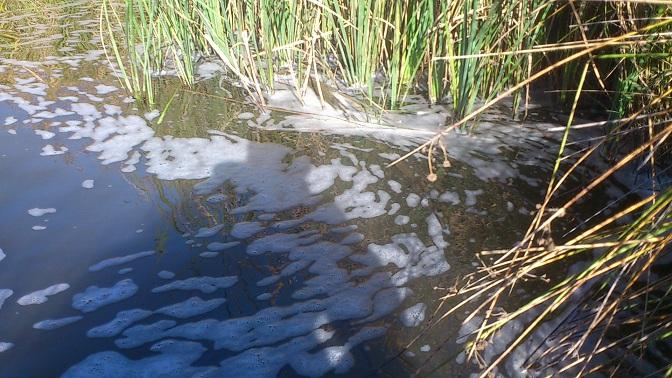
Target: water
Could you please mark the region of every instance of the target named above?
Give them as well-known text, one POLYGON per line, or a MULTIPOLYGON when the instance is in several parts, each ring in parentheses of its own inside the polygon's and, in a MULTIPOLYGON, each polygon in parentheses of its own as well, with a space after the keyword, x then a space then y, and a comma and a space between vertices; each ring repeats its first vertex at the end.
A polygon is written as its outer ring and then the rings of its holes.
MULTIPOLYGON (((468 374, 475 367, 455 360, 462 347, 455 340, 465 313, 443 322, 402 354, 404 346, 424 328, 454 279, 474 270, 476 251, 512 245, 524 231, 531 211, 543 193, 547 166, 553 159, 555 137, 542 131, 547 125, 517 125, 494 113, 484 118, 476 135, 454 135, 445 140, 453 167, 440 170, 437 183, 426 182, 426 159, 420 154, 388 170, 385 166, 438 131, 445 109, 415 103, 387 120, 401 129, 345 123, 334 108, 323 110, 308 103, 299 114, 278 109, 264 114, 245 101, 242 92, 215 77, 203 80, 191 91, 180 89, 171 78, 164 78, 156 108, 147 109, 132 101, 116 81, 96 35, 95 3, 72 2, 53 8, 49 24, 20 15, 2 24, 25 22, 20 45, 3 45, 0 66, 0 373, 1 377, 100 376, 315 376, 335 374, 408 376, 421 366, 440 374, 468 374), (221 100, 232 95, 237 102, 221 100)), ((298 109, 289 91, 278 91, 269 103, 282 109, 298 109)))

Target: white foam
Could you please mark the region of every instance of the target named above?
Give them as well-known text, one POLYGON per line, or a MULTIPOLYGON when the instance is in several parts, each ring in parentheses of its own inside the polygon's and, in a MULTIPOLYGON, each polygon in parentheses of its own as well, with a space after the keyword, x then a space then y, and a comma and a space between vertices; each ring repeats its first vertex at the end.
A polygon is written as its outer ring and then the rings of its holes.
POLYGON ((255 298, 258 300, 263 301, 271 299, 273 295, 270 293, 262 293, 255 298))
POLYGON ((199 297, 191 297, 185 301, 164 307, 156 310, 156 313, 162 314, 181 319, 189 318, 207 313, 222 305, 226 300, 223 298, 217 298, 205 301, 199 297))
POLYGON ((150 316, 154 313, 151 311, 140 309, 123 310, 116 314, 115 318, 109 322, 91 329, 87 332, 87 336, 92 338, 103 337, 112 337, 117 335, 134 323, 150 316))
POLYGON ((203 258, 213 258, 219 255, 219 253, 218 252, 206 251, 199 254, 199 256, 203 258))
POLYGON ((0 289, 0 309, 2 308, 6 300, 13 295, 13 291, 10 289, 0 289))
POLYGON ((401 226, 402 225, 408 224, 410 221, 410 217, 409 217, 405 215, 399 215, 394 219, 394 223, 401 226))
POLYGON ((452 205, 456 205, 460 203, 460 199, 458 194, 454 192, 448 191, 446 191, 439 196, 439 201, 452 204, 452 205))
POLYGON ((174 278, 175 274, 172 272, 164 270, 162 270, 157 274, 160 278, 165 279, 170 279, 174 278))
POLYGON ((32 225, 32 230, 37 231, 41 231, 46 229, 48 227, 37 225, 33 226, 32 225))
POLYGON ((155 254, 155 251, 144 251, 133 254, 106 259, 89 267, 89 272, 94 272, 102 270, 109 267, 116 266, 131 262, 140 258, 147 257, 155 254))
POLYGON ((70 317, 56 319, 49 319, 37 322, 33 326, 34 329, 45 330, 51 330, 63 327, 67 325, 71 324, 80 320, 84 317, 81 316, 74 316, 70 317))
POLYGON ((2 249, 1 247, 0 249, 0 262, 6 258, 6 255, 2 249))
POLYGON ((14 347, 14 344, 9 342, 0 342, 0 353, 1 353, 5 352, 14 347))
POLYGON ((205 238, 210 237, 215 235, 224 228, 225 224, 222 224, 207 228, 200 228, 194 237, 197 238, 205 238))
POLYGON ((420 196, 414 193, 410 193, 406 198, 406 202, 409 207, 413 208, 417 207, 420 203, 420 196))
POLYGON ((62 377, 67 378, 101 377, 146 377, 150 371, 152 376, 175 376, 175 374, 188 377, 201 376, 210 369, 203 367, 191 367, 190 365, 200 358, 207 348, 196 342, 169 340, 164 340, 153 345, 150 350, 157 353, 149 357, 138 360, 129 359, 119 353, 109 351, 92 354, 84 360, 68 369, 62 377))
POLYGON ((58 294, 70 288, 70 285, 63 283, 53 285, 41 290, 38 290, 29 294, 23 296, 17 300, 17 304, 24 306, 30 305, 41 304, 47 302, 48 298, 46 297, 58 294))
POLYGON ((130 279, 125 279, 118 282, 112 287, 106 288, 100 288, 96 286, 89 286, 83 293, 79 293, 73 296, 72 307, 85 313, 95 311, 101 307, 127 299, 134 295, 138 291, 138 286, 130 279))
POLYGON ((471 206, 475 205, 477 202, 476 196, 483 194, 485 192, 481 189, 476 189, 478 190, 465 190, 466 199, 465 200, 465 205, 467 206, 471 206))
POLYGON ((11 125, 17 122, 18 120, 18 119, 12 116, 10 116, 5 118, 4 123, 5 126, 11 125))
POLYGON ((144 114, 145 119, 146 119, 149 121, 151 121, 158 117, 160 114, 161 113, 157 110, 154 110, 150 112, 144 114))
POLYGON ((32 208, 27 211, 28 214, 34 217, 40 217, 46 214, 55 213, 57 209, 53 208, 32 208))
POLYGON ((431 351, 431 347, 428 345, 426 344, 422 346, 421 345, 420 350, 422 352, 427 352, 431 351))
POLYGON ((219 289, 227 288, 233 286, 238 280, 238 276, 234 276, 212 277, 205 276, 201 277, 193 277, 183 280, 178 280, 152 289, 152 293, 159 293, 174 290, 198 290, 204 293, 212 293, 219 289))
POLYGON ((81 184, 82 188, 88 189, 92 189, 94 186, 95 181, 92 179, 86 179, 88 180, 84 180, 81 184))
POLYGON ((254 235, 255 234, 260 232, 265 229, 260 222, 241 222, 235 224, 232 229, 230 233, 233 236, 239 239, 245 239, 254 235))
POLYGON ((107 85, 99 84, 100 85, 96 85, 95 88, 97 92, 97 94, 103 95, 108 94, 117 90, 119 89, 115 87, 107 85))
POLYGON ((387 215, 394 215, 401 209, 401 205, 397 203, 393 203, 390 205, 390 209, 387 213, 387 215))
POLYGON ((44 140, 47 140, 53 138, 56 134, 52 132, 44 130, 42 130, 36 129, 38 130, 34 130, 35 134, 39 136, 44 140))
POLYGON ((417 303, 417 304, 406 309, 400 314, 400 319, 402 323, 405 327, 415 327, 420 325, 424 321, 425 317, 425 313, 427 306, 423 303, 417 303))
POLYGON ((240 241, 235 241, 233 242, 224 242, 226 243, 219 242, 215 242, 209 243, 206 248, 212 251, 221 251, 240 245, 240 241))
POLYGON ((11 135, 16 135, 17 133, 15 129, 11 129, 11 128, 6 131, 11 135))
POLYGON ((67 147, 63 146, 56 148, 50 144, 48 144, 42 148, 42 152, 39 154, 42 156, 52 156, 59 155, 63 154, 68 151, 67 147))
POLYGON ((389 180, 388 183, 389 186, 393 192, 397 193, 401 193, 402 191, 402 185, 398 182, 394 180, 389 180))

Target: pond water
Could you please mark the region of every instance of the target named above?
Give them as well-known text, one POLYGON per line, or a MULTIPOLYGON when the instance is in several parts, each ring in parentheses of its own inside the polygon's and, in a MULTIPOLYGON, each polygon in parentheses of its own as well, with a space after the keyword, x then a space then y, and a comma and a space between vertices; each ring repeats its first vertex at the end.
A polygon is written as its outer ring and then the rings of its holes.
POLYGON ((486 115, 473 135, 453 134, 445 139, 452 168, 439 170, 439 180, 428 183, 426 158, 419 154, 389 169, 385 166, 437 132, 448 111, 416 101, 386 120, 399 128, 347 122, 337 108, 300 103, 285 89, 268 98, 277 109, 263 113, 244 100, 241 90, 222 81, 213 62, 201 66, 199 82, 193 90, 183 90, 168 77, 160 88, 158 105, 148 109, 134 102, 121 87, 99 45, 95 4, 85 1, 52 7, 44 16, 26 15, 4 19, 21 38, 1 46, 0 65, 0 377, 209 376, 318 376, 331 374, 409 376, 421 366, 441 376, 469 374, 475 368, 461 361, 457 333, 466 313, 444 321, 404 351, 404 346, 422 331, 455 279, 474 270, 478 250, 510 246, 520 237, 541 195, 555 152, 556 136, 543 132, 549 125, 509 123, 499 114, 486 115))

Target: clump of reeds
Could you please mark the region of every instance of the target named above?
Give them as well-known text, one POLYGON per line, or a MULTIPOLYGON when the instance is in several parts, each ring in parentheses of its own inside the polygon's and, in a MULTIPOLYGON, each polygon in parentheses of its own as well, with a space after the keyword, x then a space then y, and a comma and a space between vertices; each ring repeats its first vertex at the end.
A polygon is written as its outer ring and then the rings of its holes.
MULTIPOLYGON (((541 375, 672 376, 672 343, 672 275, 669 258, 672 253, 672 187, 668 185, 672 168, 668 145, 672 134, 672 90, 670 76, 672 65, 672 44, 669 39, 672 5, 611 3, 593 6, 571 2, 566 3, 575 26, 580 29, 580 41, 574 45, 583 47, 543 68, 451 125, 449 129, 462 125, 514 91, 555 70, 559 70, 569 91, 562 91, 571 108, 556 163, 551 174, 546 195, 523 239, 512 249, 482 252, 484 266, 457 286, 457 292, 444 297, 444 302, 457 300, 450 310, 442 314, 429 327, 468 306, 477 306, 467 320, 480 319, 468 345, 468 355, 482 367, 482 376, 488 376, 521 345, 535 341, 521 369, 541 375), (629 195, 607 205, 615 212, 611 215, 597 214, 586 221, 574 224, 571 232, 557 243, 552 225, 575 207, 616 175, 623 181, 642 173, 648 177, 644 185, 631 187, 640 199, 633 202, 629 195), (600 154, 613 164, 581 187, 567 188, 568 181, 583 165, 600 154), (573 129, 583 127, 602 127, 604 132, 575 156, 565 156, 565 149, 573 129), (591 95, 591 104, 604 100, 605 120, 575 126, 575 116, 582 100, 591 95), (511 308, 507 306, 519 286, 530 286, 531 281, 541 283, 547 290, 525 304, 511 308), (523 327, 502 350, 496 350, 492 360, 486 360, 484 350, 493 347, 491 343, 509 326, 522 321, 523 327), (549 280, 546 273, 582 261, 562 279, 549 280), (576 193, 569 199, 559 193, 569 190, 576 193), (584 21, 585 14, 592 14, 591 22, 584 21), (550 332, 541 325, 554 325, 550 332)), ((408 155, 428 146, 431 169, 432 148, 442 140, 440 134, 408 155)), ((556 44, 555 48, 573 45, 569 41, 556 44)))
MULTIPOLYGON (((263 102, 263 92, 272 89, 278 75, 289 77, 299 95, 308 88, 310 78, 357 90, 374 104, 387 108, 397 108, 409 92, 423 92, 433 103, 451 96, 458 116, 467 115, 477 98, 486 99, 526 77, 540 58, 536 51, 508 54, 500 52, 526 51, 543 42, 546 28, 545 19, 556 6, 549 0, 535 0, 527 2, 480 0, 463 0, 451 2, 432 0, 409 1, 364 0, 286 1, 254 0, 163 0, 126 0, 123 10, 109 0, 102 4, 101 23, 109 51, 114 52, 126 85, 137 96, 152 102, 154 98, 152 75, 162 70, 169 61, 187 85, 194 81, 194 63, 200 56, 214 56, 221 60, 234 78, 243 83, 259 102, 263 102), (123 26, 123 42, 114 34, 118 24, 123 26)), ((522 91, 514 93, 518 102, 522 91)))

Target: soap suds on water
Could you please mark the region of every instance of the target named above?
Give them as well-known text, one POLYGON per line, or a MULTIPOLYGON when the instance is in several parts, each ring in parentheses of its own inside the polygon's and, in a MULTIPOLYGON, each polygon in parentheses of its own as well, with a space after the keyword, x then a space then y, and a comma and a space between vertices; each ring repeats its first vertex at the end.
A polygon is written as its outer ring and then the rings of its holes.
POLYGON ((159 275, 157 276, 163 279, 170 279, 174 278, 175 274, 174 273, 169 271, 163 270, 164 271, 160 271, 157 275, 159 275))
POLYGON ((238 240, 233 242, 224 242, 226 243, 218 242, 214 242, 210 243, 207 245, 207 249, 211 251, 221 251, 232 248, 241 244, 238 240))
POLYGON ((414 193, 410 193, 406 198, 406 202, 409 207, 413 208, 417 207, 420 203, 420 196, 414 193))
POLYGON ((87 336, 92 338, 101 337, 112 337, 117 335, 134 323, 144 319, 152 315, 152 311, 140 309, 134 309, 130 310, 125 310, 120 312, 109 322, 91 329, 87 332, 87 336))
POLYGON ((206 238, 211 237, 215 235, 224 228, 225 224, 220 224, 222 225, 218 225, 211 227, 207 228, 209 227, 200 228, 194 237, 197 238, 206 238))
POLYGON ((32 208, 27 211, 29 215, 33 216, 34 217, 40 217, 47 214, 55 213, 57 209, 53 208, 32 208))
POLYGON ((138 286, 130 279, 125 279, 118 282, 113 286, 108 288, 102 288, 95 286, 90 286, 82 293, 74 294, 72 301, 72 307, 85 313, 92 312, 104 306, 114 303, 122 301, 131 297, 138 291, 138 286))
POLYGON ((226 300, 223 298, 217 298, 209 300, 204 300, 199 297, 192 297, 182 302, 178 303, 158 309, 156 313, 162 314, 181 319, 192 317, 210 312, 223 304, 226 300))
POLYGON ((92 179, 86 179, 88 180, 84 180, 81 184, 82 188, 89 189, 95 188, 94 187, 94 180, 92 179))
POLYGON ((185 280, 178 280, 152 289, 152 293, 159 293, 174 290, 197 290, 206 293, 212 293, 219 289, 229 288, 239 281, 237 276, 210 277, 205 276, 203 277, 192 277, 185 280))
POLYGON ((49 319, 38 322, 33 325, 33 328, 41 330, 51 330, 63 327, 76 322, 82 319, 82 316, 74 316, 70 317, 56 319, 49 319))
POLYGON ((14 344, 9 342, 1 342, 0 340, 0 353, 6 352, 7 351, 13 347, 14 347, 14 344))
POLYGON ((44 130, 35 130, 34 132, 44 140, 47 140, 53 138, 56 134, 52 132, 44 130))
POLYGON ((419 303, 406 309, 401 312, 400 319, 402 323, 405 327, 415 327, 420 325, 424 321, 425 317, 425 313, 427 306, 423 303, 419 303))
POLYGON ((89 267, 89 272, 96 272, 104 269, 109 267, 122 265, 144 257, 153 256, 156 252, 152 250, 150 251, 145 251, 123 256, 109 258, 99 262, 89 267))
POLYGON ((13 295, 13 291, 10 289, 0 289, 0 308, 1 310, 6 300, 13 295))
POLYGON ((23 296, 17 300, 18 304, 23 306, 40 304, 44 303, 48 301, 48 297, 58 294, 69 289, 70 285, 65 283, 62 283, 53 285, 41 290, 38 290, 29 294, 23 296))
POLYGON ((63 154, 68 151, 68 148, 64 146, 59 147, 55 147, 50 144, 48 144, 42 148, 42 152, 39 154, 42 156, 52 156, 59 155, 63 154))

